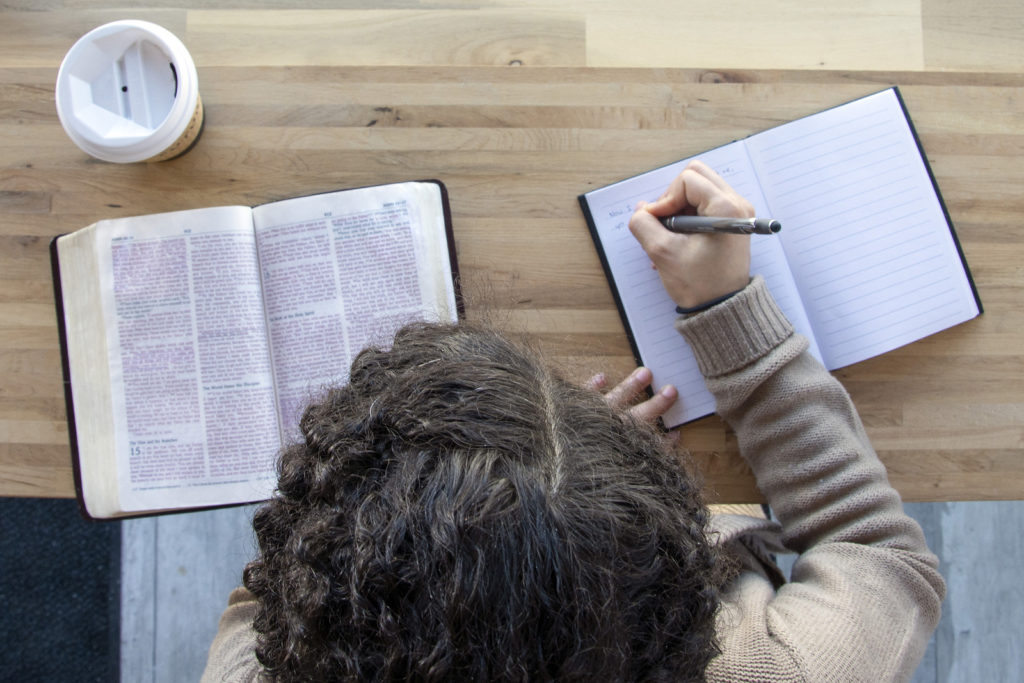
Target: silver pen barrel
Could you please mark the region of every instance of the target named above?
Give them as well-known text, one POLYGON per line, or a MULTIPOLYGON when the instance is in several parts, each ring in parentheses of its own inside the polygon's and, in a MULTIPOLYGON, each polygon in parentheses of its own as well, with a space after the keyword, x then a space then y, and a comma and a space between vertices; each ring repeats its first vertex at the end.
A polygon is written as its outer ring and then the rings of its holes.
POLYGON ((781 224, 776 220, 764 218, 751 218, 747 219, 723 217, 689 216, 672 216, 659 219, 668 230, 679 233, 720 233, 743 234, 773 234, 781 231, 781 224))

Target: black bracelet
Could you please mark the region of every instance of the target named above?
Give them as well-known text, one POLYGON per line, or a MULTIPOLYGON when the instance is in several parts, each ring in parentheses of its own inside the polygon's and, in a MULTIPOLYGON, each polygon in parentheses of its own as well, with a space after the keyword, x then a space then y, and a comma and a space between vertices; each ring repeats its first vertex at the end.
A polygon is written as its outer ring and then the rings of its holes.
POLYGON ((676 312, 681 315, 687 315, 697 313, 708 309, 731 298, 743 290, 742 288, 732 292, 690 308, 686 308, 679 306, 676 307, 676 312))

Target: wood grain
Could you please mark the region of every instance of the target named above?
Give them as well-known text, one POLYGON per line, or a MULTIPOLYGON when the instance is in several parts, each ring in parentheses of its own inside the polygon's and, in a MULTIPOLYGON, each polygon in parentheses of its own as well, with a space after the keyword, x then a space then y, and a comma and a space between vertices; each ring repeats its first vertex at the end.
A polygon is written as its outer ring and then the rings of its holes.
POLYGON ((688 2, 677 10, 691 25, 686 27, 666 16, 664 3, 659 0, 636 0, 589 14, 587 25, 588 64, 596 66, 649 66, 653 60, 662 66, 680 67, 755 68, 770 60, 774 68, 813 69, 920 69, 924 67, 923 35, 921 29, 921 3, 917 0, 870 0, 858 3, 796 3, 783 0, 730 3, 702 0, 688 2))
MULTIPOLYGON (((83 0, 51 0, 44 3, 5 3, 0 22, 0 495, 73 496, 47 246, 54 236, 105 218, 226 204, 255 204, 326 190, 422 177, 440 177, 449 188, 470 316, 533 335, 569 376, 582 380, 600 369, 621 377, 634 362, 575 198, 584 191, 894 84, 900 85, 967 255, 987 311, 975 321, 837 373, 852 394, 894 483, 907 500, 1024 498, 1024 475, 1018 457, 1024 448, 1024 234, 1019 229, 1024 181, 1024 92, 1019 7, 992 3, 975 13, 946 0, 800 9, 788 2, 740 2, 723 15, 713 3, 694 3, 685 17, 661 2, 569 2, 373 3, 352 1, 299 11, 282 2, 224 3, 214 12, 193 1, 174 8, 146 1, 131 15, 161 23, 184 39, 196 57, 208 124, 196 149, 179 159, 159 164, 114 165, 93 160, 75 148, 60 127, 52 101, 59 59, 80 34, 125 13, 83 0), (760 50, 716 50, 720 37, 749 39, 769 24, 780 40, 760 50), (970 53, 949 36, 958 28, 998 39, 970 53)), ((731 434, 716 417, 685 426, 682 441, 702 468, 713 499, 755 501, 756 491, 731 434)))
POLYGON ((922 31, 925 62, 928 69, 953 69, 979 71, 1024 71, 1024 4, 1010 0, 965 3, 957 0, 922 0, 922 31))

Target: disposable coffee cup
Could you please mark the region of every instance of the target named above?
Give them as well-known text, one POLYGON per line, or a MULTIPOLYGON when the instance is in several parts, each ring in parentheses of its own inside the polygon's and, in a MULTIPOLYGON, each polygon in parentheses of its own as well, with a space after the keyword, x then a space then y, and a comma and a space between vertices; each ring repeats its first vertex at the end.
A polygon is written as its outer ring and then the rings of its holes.
POLYGON ((176 157, 189 150, 199 138, 203 123, 203 106, 200 98, 195 64, 183 43, 171 32, 156 24, 135 20, 122 20, 103 25, 87 33, 72 46, 61 64, 56 83, 56 106, 61 123, 72 141, 85 152, 102 160, 121 163, 162 161, 176 157))

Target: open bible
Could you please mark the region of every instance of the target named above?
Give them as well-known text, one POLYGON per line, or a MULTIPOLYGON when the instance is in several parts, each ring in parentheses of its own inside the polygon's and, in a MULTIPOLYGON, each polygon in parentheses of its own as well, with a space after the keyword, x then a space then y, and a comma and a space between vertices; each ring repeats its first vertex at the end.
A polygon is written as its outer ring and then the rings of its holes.
POLYGON ((295 438, 303 407, 327 386, 344 382, 353 356, 370 343, 386 346, 397 327, 416 320, 456 321, 460 314, 448 197, 441 182, 426 181, 376 186, 290 199, 255 207, 219 207, 102 221, 53 241, 51 248, 77 494, 87 517, 108 518, 253 502, 268 498, 276 482, 276 455, 283 444, 295 438))
POLYGON ((638 362, 652 369, 655 389, 673 383, 682 397, 663 419, 668 428, 712 413, 716 407, 685 341, 674 329, 675 310, 649 260, 627 227, 637 202, 656 200, 693 157, 705 162, 754 205, 757 215, 782 222, 780 234, 752 236, 752 273, 762 275, 777 302, 798 331, 810 339, 811 351, 830 371, 879 355, 977 316, 982 306, 958 241, 898 89, 892 88, 779 126, 683 160, 581 195, 579 199, 638 362))

